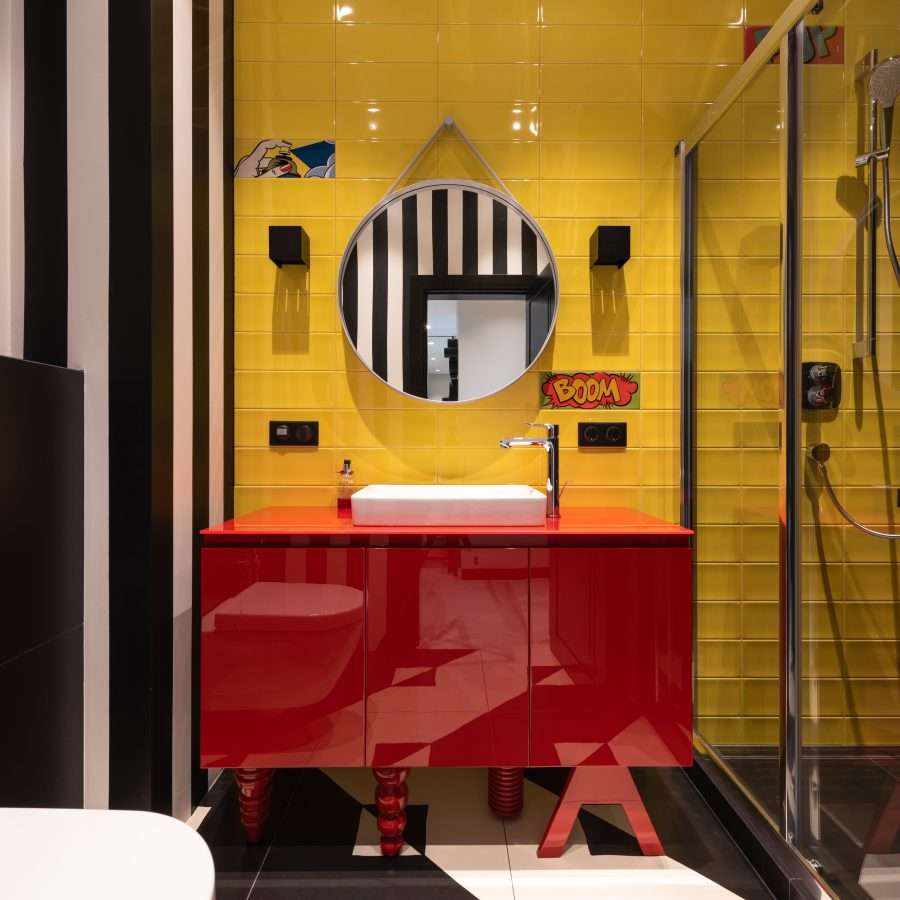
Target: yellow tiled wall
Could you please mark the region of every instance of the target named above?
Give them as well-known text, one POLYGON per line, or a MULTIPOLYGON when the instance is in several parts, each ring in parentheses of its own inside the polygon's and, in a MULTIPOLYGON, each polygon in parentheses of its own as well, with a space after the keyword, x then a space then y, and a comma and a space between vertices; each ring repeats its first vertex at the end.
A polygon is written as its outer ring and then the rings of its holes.
MULTIPOLYGON (((898 530, 897 492, 900 474, 900 292, 886 255, 882 226, 878 228, 878 359, 853 360, 857 313, 865 314, 865 305, 857 302, 858 269, 856 219, 865 215, 864 176, 856 170, 858 116, 853 67, 870 49, 878 49, 881 59, 900 53, 900 5, 869 0, 850 0, 826 10, 825 19, 846 28, 846 64, 825 75, 808 68, 804 86, 811 98, 807 118, 809 137, 805 165, 804 358, 839 362, 844 371, 844 400, 838 415, 808 414, 804 432, 806 446, 824 439, 835 451, 828 467, 839 497, 851 514, 875 527, 898 530)), ((803 571, 805 647, 808 680, 808 738, 818 743, 900 744, 900 571, 897 542, 879 540, 845 525, 821 490, 814 471, 807 473, 803 571)), ((900 237, 900 190, 894 178, 892 195, 894 230, 900 237)))
MULTIPOLYGON (((338 141, 336 181, 236 180, 236 511, 242 512, 271 503, 333 503, 336 471, 345 455, 352 459, 359 481, 542 481, 540 455, 500 450, 497 439, 521 433, 525 422, 538 418, 562 424, 563 504, 625 504, 677 520, 677 333, 674 145, 742 60, 743 0, 648 0, 626 3, 616 0, 347 0, 333 17, 331 3, 237 0, 235 160, 263 137, 338 141), (357 221, 383 194, 443 116, 453 115, 548 235, 560 265, 562 299, 556 336, 533 372, 494 398, 447 409, 404 398, 362 370, 341 334, 333 290, 340 256, 357 221), (629 421, 629 450, 599 455, 575 449, 578 412, 539 413, 537 371, 593 367, 643 373, 641 410, 593 414, 591 418, 629 421), (264 256, 268 224, 301 223, 310 233, 313 256, 308 278, 274 267, 264 256), (598 223, 630 223, 633 259, 618 273, 590 273, 587 257, 589 235, 598 223), (313 453, 268 450, 266 422, 275 416, 319 419, 322 447, 313 453)), ((443 141, 416 169, 415 177, 485 177, 458 140, 443 141)), ((753 19, 773 19, 782 2, 751 1, 753 19)))
MULTIPOLYGON (((776 744, 778 739, 778 456, 780 443, 779 138, 778 69, 771 65, 755 80, 700 151, 699 228, 699 359, 698 700, 699 728, 713 744, 776 744)), ((858 1, 826 4, 824 16, 811 17, 808 24, 845 26, 845 65, 805 66, 803 360, 839 362, 844 372, 844 400, 839 414, 804 414, 803 445, 825 440, 835 449, 829 468, 843 503, 863 521, 890 528, 894 523, 900 454, 900 349, 898 291, 879 232, 879 367, 875 372, 871 358, 854 364, 852 352, 858 311, 856 221, 864 206, 864 188, 855 171, 858 118, 853 66, 870 48, 878 48, 883 59, 900 51, 900 11, 894 5, 858 1)), ((807 469, 803 537, 803 735, 810 744, 897 744, 900 740, 900 666, 898 662, 900 579, 896 546, 862 534, 845 525, 822 492, 814 470, 807 469)))
MULTIPOLYGON (((347 0, 336 8, 325 0, 236 0, 235 160, 265 137, 337 141, 337 180, 236 180, 235 509, 239 514, 268 504, 332 504, 339 461, 350 456, 359 481, 542 481, 540 455, 499 450, 496 442, 535 418, 562 423, 563 504, 628 504, 675 521, 678 514, 678 326, 674 147, 742 61, 742 23, 771 24, 786 0, 347 0), (334 292, 337 267, 349 235, 443 117, 453 115, 547 233, 560 265, 562 297, 556 336, 533 372, 495 397, 449 409, 405 398, 363 370, 341 334, 334 292), (575 449, 577 412, 540 413, 536 371, 595 367, 642 372, 642 409, 590 416, 629 421, 629 450, 601 455, 575 449), (588 236, 598 223, 630 223, 633 258, 620 273, 589 272, 588 236), (266 257, 267 225, 297 223, 308 229, 313 253, 309 275, 274 267, 266 257), (315 418, 322 424, 319 450, 274 451, 266 445, 269 418, 315 418)), ((698 611, 698 711, 701 729, 714 744, 773 743, 777 740, 777 492, 779 331, 777 67, 771 66, 718 125, 701 150, 698 611)), ((844 409, 835 421, 809 424, 837 447, 834 469, 849 506, 869 521, 886 522, 891 475, 900 463, 900 394, 893 363, 898 351, 891 271, 883 259, 881 377, 852 368, 854 250, 853 217, 841 205, 856 145, 851 65, 872 40, 885 56, 900 49, 900 22, 889 4, 858 0, 846 9, 830 3, 827 17, 847 27, 846 66, 808 67, 806 238, 805 354, 841 361, 846 375, 844 409)), ((825 528, 806 532, 808 738, 825 742, 897 741, 897 567, 892 548, 839 526, 825 503, 819 505, 825 528)), ((415 177, 484 177, 477 164, 456 140, 443 140, 415 171, 415 177)))

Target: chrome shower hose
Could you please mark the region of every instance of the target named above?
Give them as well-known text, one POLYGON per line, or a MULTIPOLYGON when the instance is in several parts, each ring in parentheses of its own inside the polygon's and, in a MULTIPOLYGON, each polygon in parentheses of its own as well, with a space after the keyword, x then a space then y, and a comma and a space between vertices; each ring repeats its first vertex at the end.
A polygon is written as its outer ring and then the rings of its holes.
POLYGON ((826 463, 830 456, 831 450, 830 445, 823 443, 818 443, 810 447, 808 451, 809 458, 817 468, 825 489, 836 509, 849 524, 868 535, 887 540, 900 540, 900 532, 883 532, 867 527, 854 518, 845 508, 837 497, 829 479, 826 463))

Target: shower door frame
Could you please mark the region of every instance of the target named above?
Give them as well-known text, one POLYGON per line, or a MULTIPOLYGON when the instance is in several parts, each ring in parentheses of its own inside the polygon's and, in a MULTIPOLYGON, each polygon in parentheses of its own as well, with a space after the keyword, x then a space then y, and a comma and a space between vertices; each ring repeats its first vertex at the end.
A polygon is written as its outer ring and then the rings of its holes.
POLYGON ((681 525, 696 531, 697 286, 696 282, 698 153, 701 142, 775 54, 780 52, 781 168, 782 275, 781 279, 782 341, 781 445, 779 473, 779 526, 780 548, 779 581, 779 762, 780 816, 776 823, 720 756, 695 729, 695 746, 721 771, 757 812, 787 843, 826 896, 837 896, 819 877, 814 865, 799 852, 799 830, 804 824, 800 778, 801 731, 801 662, 800 497, 802 485, 801 407, 802 131, 804 17, 819 5, 813 0, 793 0, 759 45, 704 114, 691 134, 675 147, 679 162, 681 344, 681 525))

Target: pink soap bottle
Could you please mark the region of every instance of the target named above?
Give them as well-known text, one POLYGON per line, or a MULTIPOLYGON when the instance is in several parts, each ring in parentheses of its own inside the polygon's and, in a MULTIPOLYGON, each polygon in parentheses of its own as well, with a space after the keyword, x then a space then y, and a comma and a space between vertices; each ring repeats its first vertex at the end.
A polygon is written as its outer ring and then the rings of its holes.
POLYGON ((351 515, 351 498, 354 491, 353 472, 350 459, 344 459, 342 469, 338 472, 339 478, 337 490, 337 510, 339 516, 347 516, 351 515))

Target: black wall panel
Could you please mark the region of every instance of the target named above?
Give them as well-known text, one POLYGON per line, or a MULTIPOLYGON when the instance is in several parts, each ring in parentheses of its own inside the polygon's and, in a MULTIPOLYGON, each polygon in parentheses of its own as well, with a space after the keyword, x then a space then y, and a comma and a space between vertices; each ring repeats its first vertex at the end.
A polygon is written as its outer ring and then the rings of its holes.
POLYGON ((83 773, 83 376, 81 372, 0 356, 0 569, 3 573, 2 607, 3 627, 0 631, 0 708, 3 714, 4 739, 0 739, 0 805, 82 806, 83 773))

